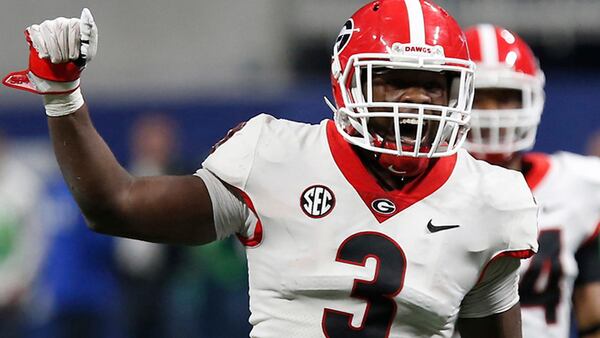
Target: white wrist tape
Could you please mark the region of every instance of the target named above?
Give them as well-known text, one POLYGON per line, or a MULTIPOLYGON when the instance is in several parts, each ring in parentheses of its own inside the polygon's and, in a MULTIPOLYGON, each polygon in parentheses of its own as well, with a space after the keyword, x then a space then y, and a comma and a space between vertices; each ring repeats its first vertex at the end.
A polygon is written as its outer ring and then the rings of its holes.
POLYGON ((80 79, 76 79, 75 81, 67 82, 60 82, 52 81, 38 77, 30 71, 27 73, 27 77, 35 88, 37 93, 42 95, 47 94, 61 94, 73 91, 80 86, 80 79))
POLYGON ((70 93, 66 94, 58 94, 44 95, 44 102, 46 113, 49 117, 58 117, 68 115, 74 113, 78 109, 83 106, 84 100, 79 87, 76 90, 70 93))

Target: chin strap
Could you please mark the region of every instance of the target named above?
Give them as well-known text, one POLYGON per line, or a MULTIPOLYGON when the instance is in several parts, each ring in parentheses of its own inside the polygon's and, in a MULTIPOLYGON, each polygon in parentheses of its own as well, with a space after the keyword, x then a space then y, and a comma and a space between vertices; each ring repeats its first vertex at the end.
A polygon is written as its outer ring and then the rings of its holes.
MULTIPOLYGON (((415 157, 405 156, 383 153, 378 153, 377 160, 379 164, 393 175, 401 177, 411 177, 418 176, 426 170, 430 162, 430 158, 424 157, 415 157)), ((381 143, 381 147, 388 149, 395 149, 396 143, 384 141, 381 143)))

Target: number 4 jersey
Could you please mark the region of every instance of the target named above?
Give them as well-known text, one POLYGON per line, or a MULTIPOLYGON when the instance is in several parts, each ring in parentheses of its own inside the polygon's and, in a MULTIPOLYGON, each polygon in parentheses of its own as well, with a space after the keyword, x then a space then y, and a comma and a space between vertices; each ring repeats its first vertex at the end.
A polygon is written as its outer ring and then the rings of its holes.
POLYGON ((323 121, 319 126, 274 119, 267 115, 259 115, 248 122, 225 141, 207 158, 198 174, 207 183, 213 204, 217 235, 221 238, 235 231, 247 248, 249 272, 252 337, 371 337, 451 337, 457 317, 483 317, 508 310, 518 301, 516 286, 518 259, 528 257, 537 249, 537 207, 521 174, 477 161, 463 151, 453 156, 438 159, 428 171, 399 190, 385 191, 364 166, 350 145, 338 133, 333 121, 323 121), (215 190, 207 171, 220 187, 222 182, 243 197, 247 212, 229 209, 226 194, 215 190), (493 261, 510 261, 508 279, 493 261), (493 260, 504 255, 510 258, 493 260))
POLYGON ((546 337, 551 338, 568 338, 571 312, 571 298, 576 278, 582 283, 600 281, 600 267, 598 263, 598 247, 592 247, 589 256, 586 244, 593 245, 597 236, 600 217, 600 159, 566 153, 559 153, 551 156, 533 153, 524 156, 523 162, 528 168, 526 178, 540 206, 539 233, 540 251, 532 259, 524 261, 521 269, 520 291, 523 323, 523 337, 528 338, 546 337))

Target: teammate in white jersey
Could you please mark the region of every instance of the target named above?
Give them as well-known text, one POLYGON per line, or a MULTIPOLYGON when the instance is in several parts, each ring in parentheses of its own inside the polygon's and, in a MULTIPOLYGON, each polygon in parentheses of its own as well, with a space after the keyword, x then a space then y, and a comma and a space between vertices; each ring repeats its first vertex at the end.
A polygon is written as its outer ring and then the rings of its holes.
POLYGON ((232 131, 207 159, 195 176, 135 178, 123 170, 92 126, 78 86, 80 65, 94 56, 97 31, 89 12, 84 10, 81 19, 57 19, 27 29, 32 43, 30 69, 7 76, 5 84, 44 94, 51 135, 62 171, 92 228, 103 233, 161 242, 203 244, 235 233, 247 247, 250 281, 252 337, 450 337, 457 321, 464 338, 521 338, 516 272, 521 258, 530 257, 537 248, 537 207, 521 174, 475 160, 460 148, 466 136, 472 100, 473 63, 469 59, 464 34, 454 19, 438 6, 425 0, 381 0, 365 5, 346 22, 334 46, 331 76, 335 100, 334 120, 310 125, 259 115, 232 131))
POLYGON ((525 42, 515 34, 503 28, 490 25, 479 25, 466 31, 472 59, 478 64, 475 80, 475 94, 472 124, 472 129, 467 140, 467 149, 476 157, 504 167, 519 170, 523 173, 541 208, 539 241, 540 249, 538 254, 521 266, 520 292, 523 321, 523 333, 525 338, 569 338, 572 298, 581 338, 600 337, 600 264, 597 235, 600 216, 600 159, 567 153, 549 155, 534 153, 522 153, 533 146, 544 103, 544 77, 533 54, 525 42))

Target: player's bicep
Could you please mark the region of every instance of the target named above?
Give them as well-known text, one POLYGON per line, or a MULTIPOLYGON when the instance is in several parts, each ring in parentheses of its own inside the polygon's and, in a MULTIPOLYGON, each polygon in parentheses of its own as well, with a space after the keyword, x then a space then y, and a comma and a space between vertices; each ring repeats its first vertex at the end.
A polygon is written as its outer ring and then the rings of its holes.
POLYGON ((203 181, 191 175, 186 176, 171 176, 143 177, 134 179, 128 189, 124 190, 116 201, 116 214, 109 215, 105 218, 99 217, 94 218, 95 224, 91 224, 92 228, 100 232, 119 236, 154 242, 178 244, 201 244, 210 242, 216 239, 216 235, 213 222, 212 205, 206 186, 203 181))
POLYGON ((483 337, 490 338, 522 338, 520 305, 517 303, 508 310, 503 312, 480 318, 460 318, 458 322, 458 330, 462 338, 479 338, 483 337))

